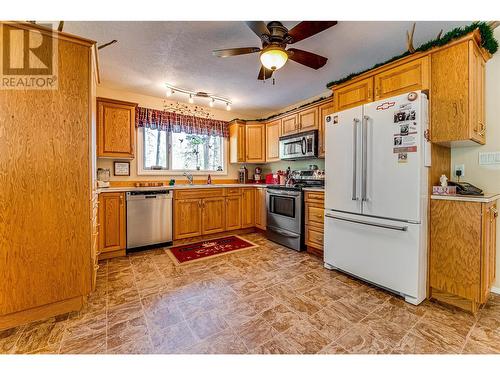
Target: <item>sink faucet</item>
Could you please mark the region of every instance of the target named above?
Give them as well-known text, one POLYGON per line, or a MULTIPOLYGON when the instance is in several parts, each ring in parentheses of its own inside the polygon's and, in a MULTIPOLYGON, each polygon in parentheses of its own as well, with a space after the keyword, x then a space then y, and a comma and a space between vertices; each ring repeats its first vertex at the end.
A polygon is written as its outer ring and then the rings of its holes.
POLYGON ((188 179, 188 183, 191 185, 193 185, 193 178, 192 174, 188 173, 189 172, 184 172, 183 175, 184 176, 188 179))

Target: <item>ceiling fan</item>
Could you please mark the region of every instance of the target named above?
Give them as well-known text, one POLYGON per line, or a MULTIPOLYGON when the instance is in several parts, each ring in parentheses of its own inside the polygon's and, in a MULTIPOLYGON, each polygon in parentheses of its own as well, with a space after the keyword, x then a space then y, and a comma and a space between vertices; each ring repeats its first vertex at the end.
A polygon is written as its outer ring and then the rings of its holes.
POLYGON ((288 44, 293 44, 323 31, 337 24, 337 21, 302 21, 289 31, 281 22, 276 21, 272 21, 266 24, 262 21, 247 21, 246 23, 249 27, 261 40, 262 44, 262 48, 256 47, 248 47, 214 50, 213 54, 218 57, 227 57, 260 52, 260 60, 262 64, 258 77, 259 80, 264 80, 270 78, 274 71, 283 67, 288 59, 317 70, 326 64, 328 58, 309 52, 294 48, 285 49, 288 44))

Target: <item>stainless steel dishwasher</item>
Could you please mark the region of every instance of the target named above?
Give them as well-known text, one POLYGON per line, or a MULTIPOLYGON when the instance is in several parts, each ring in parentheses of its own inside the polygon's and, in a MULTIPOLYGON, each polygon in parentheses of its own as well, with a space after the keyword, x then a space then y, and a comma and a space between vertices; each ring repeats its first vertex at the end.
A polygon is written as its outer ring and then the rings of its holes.
POLYGON ((170 245, 172 242, 172 191, 166 190, 142 190, 138 191, 127 192, 126 196, 127 210, 127 250, 148 246, 157 245, 170 245))

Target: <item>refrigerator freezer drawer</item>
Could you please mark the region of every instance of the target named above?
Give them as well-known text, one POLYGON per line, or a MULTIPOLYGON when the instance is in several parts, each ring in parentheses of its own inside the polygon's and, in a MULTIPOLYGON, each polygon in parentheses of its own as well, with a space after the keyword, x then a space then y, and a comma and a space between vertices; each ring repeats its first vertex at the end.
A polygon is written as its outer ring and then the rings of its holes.
POLYGON ((426 298, 425 286, 426 279, 425 274, 425 244, 422 239, 422 224, 413 224, 391 220, 371 218, 361 215, 346 214, 330 211, 325 214, 325 236, 324 259, 327 264, 375 284, 399 293, 405 296, 408 302, 418 304, 426 298))

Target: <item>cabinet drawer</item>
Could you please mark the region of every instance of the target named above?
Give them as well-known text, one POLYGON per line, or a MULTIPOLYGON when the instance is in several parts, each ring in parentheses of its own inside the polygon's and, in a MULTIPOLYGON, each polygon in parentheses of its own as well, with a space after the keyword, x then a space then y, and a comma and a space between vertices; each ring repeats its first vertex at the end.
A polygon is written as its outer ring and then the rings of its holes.
POLYGON ((225 191, 227 196, 237 195, 241 195, 241 192, 239 188, 226 188, 225 191))
POLYGON ((202 188, 191 188, 193 189, 180 190, 176 190, 174 194, 174 199, 178 200, 181 199, 192 199, 201 198, 220 197, 224 195, 224 188, 213 188, 215 189, 209 188, 208 189, 202 188))
POLYGON ((306 244, 309 246, 323 249, 324 239, 324 234, 322 229, 315 226, 307 225, 306 226, 306 244))
POLYGON ((307 192, 306 190, 305 195, 305 202, 315 202, 320 204, 324 204, 324 192, 307 192))
POLYGON ((324 223, 324 211, 322 207, 307 205, 306 210, 306 224, 315 223, 320 226, 323 227, 324 223))

